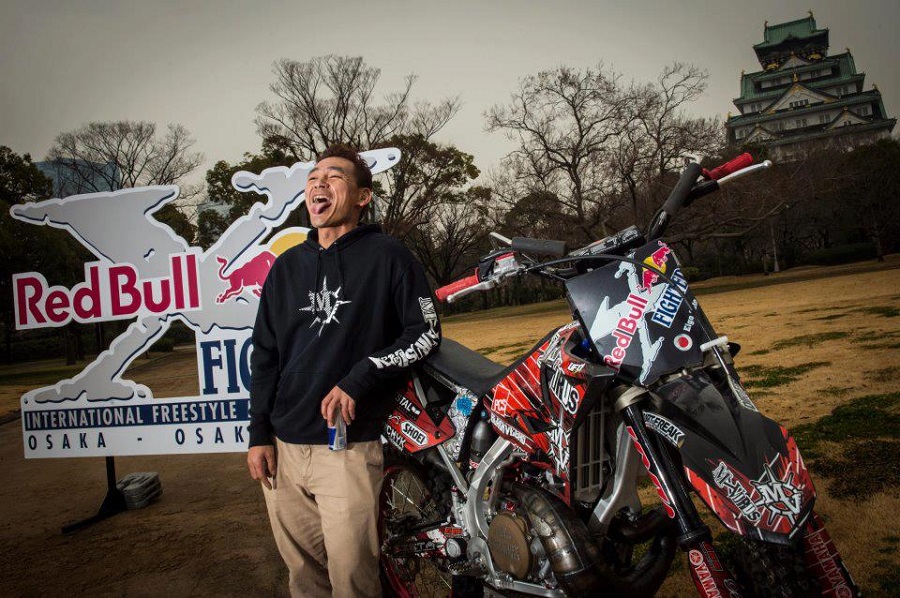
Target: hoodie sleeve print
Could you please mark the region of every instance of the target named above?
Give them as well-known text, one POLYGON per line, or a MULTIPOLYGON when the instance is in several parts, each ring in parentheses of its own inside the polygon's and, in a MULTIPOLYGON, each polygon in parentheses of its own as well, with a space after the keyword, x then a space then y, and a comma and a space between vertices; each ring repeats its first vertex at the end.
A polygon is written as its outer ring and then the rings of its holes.
POLYGON ((250 420, 248 427, 250 447, 273 444, 270 416, 274 404, 279 378, 279 359, 275 334, 271 319, 272 305, 271 307, 272 293, 271 286, 267 281, 262 290, 256 319, 252 334, 253 348, 251 355, 250 420))
POLYGON ((356 400, 364 396, 374 387, 381 382, 392 380, 400 373, 407 370, 426 357, 439 346, 441 338, 440 326, 427 280, 421 265, 413 261, 405 271, 394 291, 394 298, 404 329, 399 338, 393 344, 355 364, 347 376, 337 384, 340 388, 356 400))

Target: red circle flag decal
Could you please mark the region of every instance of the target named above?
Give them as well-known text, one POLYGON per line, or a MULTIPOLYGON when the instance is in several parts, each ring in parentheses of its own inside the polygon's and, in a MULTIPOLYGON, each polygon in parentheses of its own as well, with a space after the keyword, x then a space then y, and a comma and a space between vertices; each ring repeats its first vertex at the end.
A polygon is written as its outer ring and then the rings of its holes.
POLYGON ((693 344, 693 340, 689 335, 685 334, 681 334, 676 336, 674 340, 675 345, 679 350, 686 351, 692 348, 693 344))

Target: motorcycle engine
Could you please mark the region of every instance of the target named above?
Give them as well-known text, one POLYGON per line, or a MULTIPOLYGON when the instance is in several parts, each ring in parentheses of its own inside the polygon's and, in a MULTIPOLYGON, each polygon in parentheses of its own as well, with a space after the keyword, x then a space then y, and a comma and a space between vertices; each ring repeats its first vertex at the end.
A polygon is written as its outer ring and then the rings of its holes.
POLYGON ((502 512, 491 520, 488 532, 488 543, 494 563, 499 569, 508 573, 517 579, 525 579, 532 570, 534 559, 530 548, 531 542, 528 532, 528 526, 525 518, 510 512, 502 512))

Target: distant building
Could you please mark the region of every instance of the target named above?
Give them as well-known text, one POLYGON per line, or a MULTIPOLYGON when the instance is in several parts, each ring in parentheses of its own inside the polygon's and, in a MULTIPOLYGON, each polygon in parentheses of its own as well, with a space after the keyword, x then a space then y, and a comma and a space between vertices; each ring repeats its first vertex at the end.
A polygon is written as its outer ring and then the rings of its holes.
POLYGON ((740 97, 733 101, 740 114, 726 120, 727 137, 730 145, 760 144, 770 148, 774 158, 789 159, 823 147, 852 148, 890 135, 897 119, 887 117, 880 93, 875 85, 864 91, 865 74, 857 72, 855 62, 848 48, 842 54, 828 55, 829 29, 818 29, 811 12, 807 18, 775 25, 764 24, 764 41, 753 46, 762 70, 747 74, 742 72, 740 97))
POLYGON ((119 174, 116 164, 112 162, 104 164, 75 159, 57 159, 50 161, 36 162, 35 166, 53 182, 53 191, 54 197, 63 198, 73 195, 118 190, 121 186, 119 174))

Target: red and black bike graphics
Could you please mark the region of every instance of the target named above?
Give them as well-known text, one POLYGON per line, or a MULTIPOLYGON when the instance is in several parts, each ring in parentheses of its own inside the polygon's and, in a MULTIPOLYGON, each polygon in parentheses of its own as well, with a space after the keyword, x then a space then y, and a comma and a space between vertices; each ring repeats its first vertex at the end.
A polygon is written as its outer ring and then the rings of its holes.
POLYGON ((707 542, 698 542, 687 550, 691 575, 700 596, 711 598, 740 598, 742 595, 736 582, 721 562, 712 545, 707 542))
POLYGON ((769 459, 762 457, 763 463, 760 474, 752 478, 727 459, 706 459, 703 474, 699 474, 686 464, 685 470, 689 483, 729 529, 739 534, 774 539, 764 532, 792 536, 796 533, 811 511, 815 496, 813 484, 795 442, 784 429, 781 427, 787 454, 776 453, 769 459))
POLYGON ((824 596, 858 596, 857 589, 814 509, 816 491, 796 444, 786 429, 759 412, 741 383, 732 358, 738 348, 718 336, 693 295, 672 248, 659 239, 671 218, 691 201, 718 188, 715 175, 747 166, 747 155, 709 173, 710 180, 697 182, 702 169, 692 163, 647 229, 647 239, 634 226, 569 254, 558 242, 502 238, 512 251, 498 250, 485 257, 475 275, 440 290, 449 300, 492 288, 510 276, 533 273, 564 282, 574 321, 551 332, 508 369, 452 345, 433 359, 435 377, 444 394, 415 378, 401 394, 384 432, 391 444, 429 467, 437 462, 421 451, 435 447, 454 480, 449 492, 430 494, 431 483, 406 466, 387 470, 382 498, 383 526, 393 536, 385 539, 385 571, 393 587, 418 588, 420 563, 443 560, 457 570, 477 571, 493 586, 546 596, 547 566, 509 558, 484 568, 500 537, 522 539, 525 554, 534 554, 527 526, 554 521, 556 535, 539 536, 545 550, 564 550, 578 558, 547 561, 557 582, 567 595, 581 595, 593 582, 594 548, 610 564, 601 575, 635 593, 655 593, 671 564, 675 541, 686 551, 692 578, 701 596, 739 596, 741 590, 712 547, 712 532, 699 516, 691 495, 693 490, 731 532, 745 537, 736 544, 737 574, 751 588, 768 588, 775 565, 789 559, 794 571, 807 571, 791 580, 791 591, 818 586, 824 596), (644 508, 636 490, 638 455, 656 489, 662 507, 644 508), (508 525, 509 520, 490 516, 506 510, 523 515, 526 529, 508 525), (460 419, 440 418, 442 400, 460 419), (530 254, 543 252, 556 258, 539 264, 530 254), (570 457, 576 431, 578 451, 570 457), (430 416, 423 407, 427 393, 430 416))
POLYGON ((484 401, 492 426, 497 433, 528 453, 537 455, 539 465, 541 454, 550 459, 553 471, 565 484, 564 500, 568 500, 571 435, 578 415, 584 406, 589 379, 597 374, 597 366, 566 351, 580 341, 580 327, 576 321, 558 329, 543 339, 520 364, 493 388, 484 401))
POLYGON ((816 577, 819 583, 821 595, 830 598, 850 598, 858 595, 858 588, 855 583, 818 515, 813 513, 806 526, 803 542, 804 548, 804 557, 807 567, 816 577))
POLYGON ((456 429, 449 417, 444 417, 440 423, 436 424, 424 408, 421 401, 416 392, 414 380, 410 379, 404 389, 397 395, 395 408, 388 418, 383 433, 386 439, 399 450, 414 453, 430 448, 447 441, 456 434, 456 429))
POLYGON ((816 492, 795 443, 781 426, 760 414, 744 390, 732 365, 722 363, 716 379, 697 367, 703 363, 702 345, 716 336, 692 294, 669 247, 658 240, 638 248, 627 256, 628 260, 609 264, 568 281, 569 300, 605 364, 621 377, 649 387, 663 400, 657 407, 644 413, 644 424, 677 451, 690 484, 729 529, 740 534, 784 543, 798 532, 812 508, 816 492), (681 375, 672 382, 657 384, 662 376, 693 367, 694 374, 681 375))

